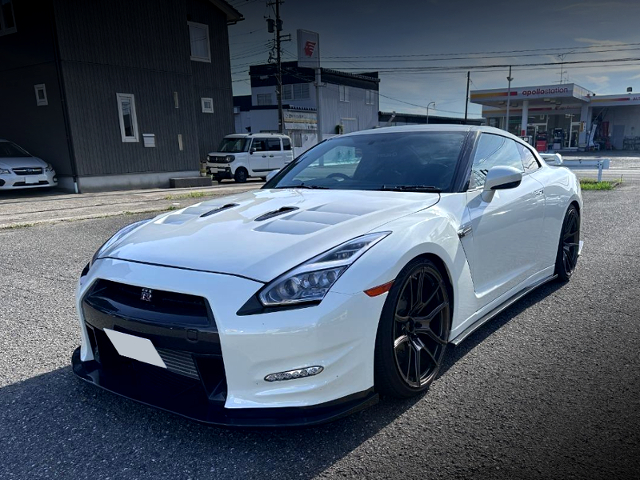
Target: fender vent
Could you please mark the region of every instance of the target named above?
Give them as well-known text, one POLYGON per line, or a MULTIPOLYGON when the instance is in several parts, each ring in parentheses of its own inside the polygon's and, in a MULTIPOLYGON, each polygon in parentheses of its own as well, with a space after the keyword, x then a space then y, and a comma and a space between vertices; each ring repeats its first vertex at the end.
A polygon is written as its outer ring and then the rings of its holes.
POLYGON ((255 221, 262 221, 278 216, 297 210, 298 210, 298 207, 285 206, 273 211, 269 212, 266 213, 256 218, 255 221))
POLYGON ((234 207, 238 206, 238 204, 228 204, 221 206, 200 215, 201 218, 206 217, 234 207))

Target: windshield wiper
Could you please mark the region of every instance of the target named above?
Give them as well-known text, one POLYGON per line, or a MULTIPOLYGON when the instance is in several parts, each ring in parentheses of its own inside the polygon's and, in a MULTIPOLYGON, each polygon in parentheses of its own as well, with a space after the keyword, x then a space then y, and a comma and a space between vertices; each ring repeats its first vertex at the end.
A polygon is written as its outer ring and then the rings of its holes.
POLYGON ((441 193, 442 190, 438 188, 433 186, 419 185, 382 185, 379 190, 394 191, 420 192, 435 193, 441 193))
POLYGON ((313 189, 329 189, 329 187, 316 185, 307 185, 303 183, 302 183, 298 185, 290 185, 280 186, 274 187, 277 189, 292 188, 313 189))

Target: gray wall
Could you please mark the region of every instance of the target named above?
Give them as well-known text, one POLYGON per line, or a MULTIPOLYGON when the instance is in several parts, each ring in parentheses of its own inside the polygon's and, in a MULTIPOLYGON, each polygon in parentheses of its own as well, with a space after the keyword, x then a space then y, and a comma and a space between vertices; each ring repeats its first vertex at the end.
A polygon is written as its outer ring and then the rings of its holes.
POLYGON ((209 36, 211 44, 211 63, 191 61, 191 69, 194 89, 195 115, 198 131, 200 158, 205 161, 207 152, 215 151, 224 135, 235 133, 233 106, 233 97, 230 65, 229 40, 225 14, 213 7, 209 0, 187 0, 187 17, 192 21, 209 25, 209 36), (201 107, 201 98, 213 98, 214 113, 203 113, 201 107))
POLYGON ((53 37, 52 6, 50 2, 22 0, 13 2, 16 20, 17 32, 12 34, 0 36, 0 131, 0 137, 14 141, 35 155, 53 164, 58 175, 71 175, 71 163, 64 124, 63 108, 55 61, 53 37), (37 106, 34 85, 45 83, 48 100, 48 106, 37 106))
POLYGON ((88 176, 130 173, 198 170, 198 141, 193 109, 188 107, 193 103, 190 73, 189 44, 185 4, 171 0, 141 0, 134 2, 123 0, 113 0, 109 2, 81 2, 70 0, 56 0, 56 16, 62 69, 69 108, 70 125, 79 176, 88 176), (120 131, 116 93, 134 94, 140 142, 122 142, 120 131), (144 148, 142 133, 153 133, 156 137, 156 148, 144 148), (180 109, 174 108, 173 91, 179 92, 180 109), (178 134, 182 134, 184 149, 179 151, 178 134))

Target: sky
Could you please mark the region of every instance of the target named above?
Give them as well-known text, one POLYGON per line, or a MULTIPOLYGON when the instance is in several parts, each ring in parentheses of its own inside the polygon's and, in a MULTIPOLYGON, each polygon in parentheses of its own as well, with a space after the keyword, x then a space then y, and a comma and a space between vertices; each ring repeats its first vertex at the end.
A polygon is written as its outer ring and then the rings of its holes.
MULTIPOLYGON (((280 8, 284 34, 291 34, 292 41, 283 43, 283 60, 296 60, 296 29, 304 29, 320 33, 321 66, 355 73, 365 71, 380 71, 380 110, 424 114, 430 101, 429 113, 447 116, 464 116, 467 70, 471 71, 471 89, 507 88, 508 65, 512 65, 512 87, 560 84, 565 83, 575 83, 600 95, 623 93, 629 87, 640 93, 640 1, 548 0, 285 0, 280 8)), ((268 7, 265 0, 227 0, 243 14, 245 20, 229 28, 234 95, 250 94, 248 66, 267 62, 273 34, 268 34, 265 17, 275 17, 273 7, 268 7)), ((469 117, 481 116, 481 106, 469 103, 469 117)))

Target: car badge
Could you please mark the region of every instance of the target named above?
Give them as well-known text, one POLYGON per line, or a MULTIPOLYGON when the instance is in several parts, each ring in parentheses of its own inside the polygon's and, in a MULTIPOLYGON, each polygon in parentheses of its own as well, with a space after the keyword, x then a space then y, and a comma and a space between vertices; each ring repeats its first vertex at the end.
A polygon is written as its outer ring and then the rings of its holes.
POLYGON ((141 291, 141 296, 140 298, 142 301, 151 302, 153 293, 153 290, 146 288, 142 288, 141 291))

